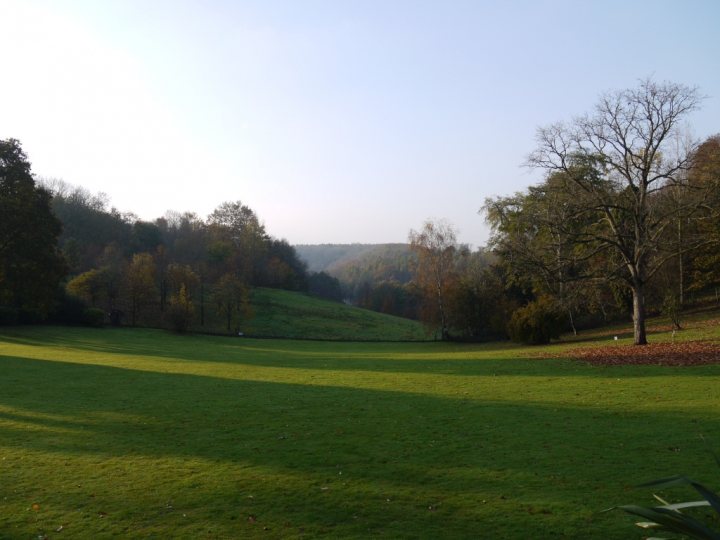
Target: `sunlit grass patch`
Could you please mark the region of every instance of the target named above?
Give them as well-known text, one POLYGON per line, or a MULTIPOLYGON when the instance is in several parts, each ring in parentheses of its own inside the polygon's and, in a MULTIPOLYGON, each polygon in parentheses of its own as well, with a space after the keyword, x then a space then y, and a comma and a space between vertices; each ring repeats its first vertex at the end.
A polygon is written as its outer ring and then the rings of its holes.
MULTIPOLYGON (((595 513, 614 504, 644 501, 626 487, 676 471, 702 479, 715 472, 697 435, 720 441, 720 365, 685 368, 646 366, 597 367, 570 360, 532 357, 538 349, 505 344, 379 343, 339 343, 172 335, 161 331, 120 329, 14 328, 0 333, 0 536, 24 538, 168 537, 178 538, 309 537, 546 538, 627 537, 627 518, 621 514, 597 517, 595 513)), ((574 343, 548 348, 559 354, 574 343)))

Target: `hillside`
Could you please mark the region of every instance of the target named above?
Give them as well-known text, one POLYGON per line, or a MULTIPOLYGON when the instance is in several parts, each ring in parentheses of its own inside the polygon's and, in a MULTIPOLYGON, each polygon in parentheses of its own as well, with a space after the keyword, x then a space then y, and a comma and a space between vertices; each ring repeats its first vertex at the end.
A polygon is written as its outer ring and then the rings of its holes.
POLYGON ((241 327, 246 335, 264 337, 366 341, 387 341, 424 340, 429 339, 419 322, 374 312, 340 303, 323 300, 294 292, 272 289, 258 288, 253 291, 251 299, 254 317, 241 327))
POLYGON ((324 271, 334 275, 338 269, 351 265, 357 261, 375 257, 382 253, 403 253, 408 251, 408 244, 334 244, 294 245, 297 254, 307 265, 309 271, 316 272, 324 271))

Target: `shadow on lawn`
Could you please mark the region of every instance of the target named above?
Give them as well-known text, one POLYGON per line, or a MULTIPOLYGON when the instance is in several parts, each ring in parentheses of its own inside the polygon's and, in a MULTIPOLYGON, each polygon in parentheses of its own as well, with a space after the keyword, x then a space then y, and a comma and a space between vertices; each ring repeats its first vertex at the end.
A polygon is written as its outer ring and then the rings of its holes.
MULTIPOLYGON (((40 450, 116 455, 120 448, 143 455, 178 455, 224 460, 238 459, 275 466, 291 464, 311 468, 327 466, 326 451, 339 451, 337 458, 372 463, 396 462, 404 468, 433 463, 434 459, 458 453, 456 466, 527 468, 529 458, 550 464, 565 456, 564 461, 599 455, 604 445, 644 445, 648 441, 637 437, 652 423, 654 433, 674 432, 680 423, 690 420, 685 412, 629 412, 522 402, 457 399, 395 391, 236 380, 197 375, 158 373, 111 367, 0 356, 0 362, 6 387, 0 395, 0 405, 15 411, 0 413, 0 419, 32 424, 53 434, 49 443, 40 431, 10 438, 11 427, 0 438, 5 443, 15 440, 40 450), (467 449, 504 448, 512 442, 526 442, 519 453, 488 456, 467 449), (82 427, 83 433, 56 436, 53 428, 82 427), (368 444, 345 447, 344 438, 360 435, 368 444), (297 449, 312 451, 300 459, 294 459, 297 449), (417 443, 428 443, 427 448, 417 448, 417 443)), ((703 430, 710 437, 718 437, 720 419, 703 419, 703 430)), ((388 479, 384 472, 376 477, 388 479)))
MULTIPOLYGON (((514 358, 512 350, 521 348, 508 343, 495 344, 423 343, 362 343, 243 339, 203 335, 177 336, 160 330, 144 329, 109 329, 95 330, 55 327, 43 327, 39 334, 22 331, 0 335, 0 342, 30 346, 66 348, 97 353, 147 356, 170 359, 174 361, 212 362, 263 367, 339 371, 369 371, 383 373, 414 373, 428 375, 484 376, 567 377, 642 377, 665 376, 688 369, 682 368, 646 366, 591 366, 584 362, 568 362, 562 351, 557 351, 557 358, 543 358, 524 356, 533 349, 524 347, 514 358), (495 351, 506 358, 487 358, 495 351), (466 358, 477 353, 477 358, 466 358)), ((692 376, 716 376, 720 366, 693 367, 692 376)))
MULTIPOLYGON (((478 500, 491 500, 509 509, 528 528, 539 519, 559 528, 569 525, 557 506, 585 505, 592 511, 618 501, 597 501, 592 491, 638 482, 676 468, 688 472, 687 455, 681 459, 667 447, 685 443, 701 431, 713 439, 720 439, 720 419, 706 417, 697 425, 684 412, 654 411, 645 413, 572 407, 556 407, 524 402, 497 402, 454 399, 401 392, 222 379, 198 375, 145 372, 121 368, 0 356, 0 422, 0 443, 3 447, 38 451, 62 456, 137 457, 193 459, 265 468, 284 474, 308 476, 307 494, 292 487, 285 492, 258 485, 275 499, 269 502, 299 520, 328 524, 363 504, 358 496, 394 499, 399 491, 421 494, 431 505, 445 499, 458 507, 440 525, 423 506, 411 517, 406 509, 383 508, 382 519, 399 523, 409 519, 425 524, 428 536, 447 537, 477 529, 475 509, 478 500), (339 486, 339 471, 343 480, 362 486, 344 501, 322 499, 321 485, 339 486), (548 505, 549 514, 539 517, 522 510, 524 504, 548 505), (578 500, 578 490, 589 494, 586 500, 578 500), (637 470, 636 478, 627 478, 627 470, 637 470), (465 503, 452 502, 452 497, 466 497, 465 503)), ((497 537, 506 536, 505 517, 483 524, 483 533, 497 537)), ((204 493, 203 497, 233 496, 222 489, 204 493)))

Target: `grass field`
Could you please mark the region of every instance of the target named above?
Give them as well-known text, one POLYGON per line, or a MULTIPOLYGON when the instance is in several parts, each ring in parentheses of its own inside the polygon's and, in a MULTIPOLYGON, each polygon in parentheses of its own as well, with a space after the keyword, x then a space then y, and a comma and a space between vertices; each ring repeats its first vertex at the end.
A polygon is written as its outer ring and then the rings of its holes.
MULTIPOLYGON (((247 336, 282 338, 326 340, 391 341, 423 341, 432 340, 433 336, 427 334, 419 322, 376 312, 336 302, 321 299, 297 292, 265 288, 253 288, 250 296, 252 316, 246 320, 231 325, 231 333, 227 329, 227 322, 216 311, 214 306, 210 304, 206 305, 204 327, 199 324, 199 306, 196 306, 196 317, 191 329, 197 332, 221 334, 235 333, 235 326, 247 336)), ((161 317, 159 313, 154 316, 156 321, 161 317)))
MULTIPOLYGON (((650 492, 630 486, 662 476, 682 472, 718 488, 718 470, 700 439, 701 434, 720 446, 720 365, 678 368, 651 366, 598 367, 562 358, 564 344, 549 347, 560 359, 531 358, 539 349, 500 344, 477 345, 302 342, 174 335, 158 330, 104 329, 98 330, 40 327, 0 329, 0 538, 311 538, 315 537, 456 538, 641 538, 630 518, 620 512, 598 513, 618 503, 652 504, 650 492)), ((716 326, 685 332, 682 339, 720 337, 716 326)), ((593 343, 609 338, 598 332, 593 343)))

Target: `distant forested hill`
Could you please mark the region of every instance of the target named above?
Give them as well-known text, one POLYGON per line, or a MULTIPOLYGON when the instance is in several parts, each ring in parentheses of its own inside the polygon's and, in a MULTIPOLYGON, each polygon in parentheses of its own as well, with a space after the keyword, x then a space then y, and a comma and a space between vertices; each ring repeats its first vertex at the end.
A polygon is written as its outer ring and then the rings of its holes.
POLYGON ((361 282, 368 282, 395 281, 401 283, 407 283, 411 278, 410 268, 412 257, 408 244, 401 244, 338 244, 298 245, 294 246, 299 258, 307 263, 309 272, 319 272, 323 271, 337 278, 346 285, 350 284, 355 285, 361 282))
POLYGON ((295 245, 294 247, 298 255, 307 265, 309 271, 314 272, 328 271, 333 265, 339 261, 347 261, 355 259, 363 254, 373 250, 379 245, 376 244, 312 244, 308 245, 295 245))
POLYGON ((302 245, 294 246, 299 258, 307 263, 309 271, 324 272, 340 283, 342 298, 355 305, 376 311, 413 319, 418 318, 419 300, 415 288, 411 282, 414 257, 408 244, 324 244, 322 245, 302 245))

